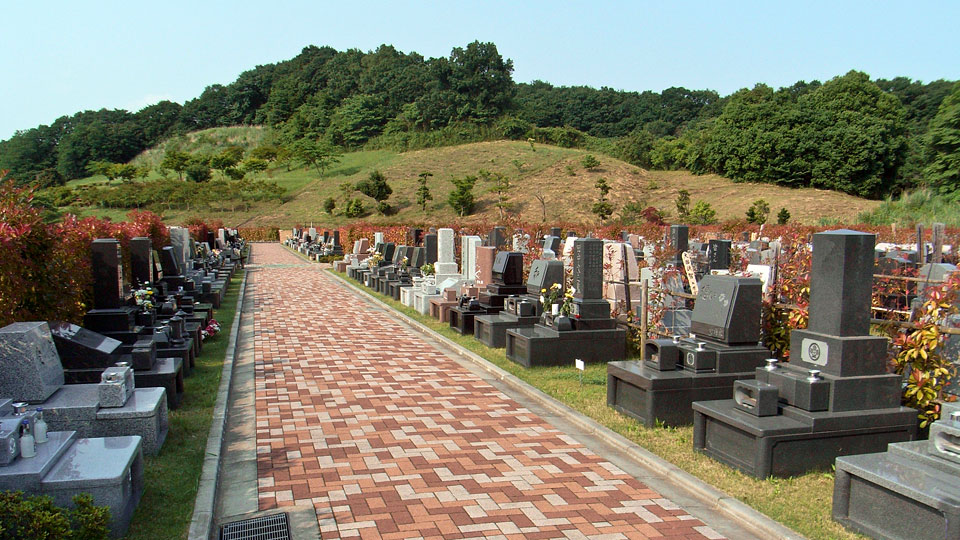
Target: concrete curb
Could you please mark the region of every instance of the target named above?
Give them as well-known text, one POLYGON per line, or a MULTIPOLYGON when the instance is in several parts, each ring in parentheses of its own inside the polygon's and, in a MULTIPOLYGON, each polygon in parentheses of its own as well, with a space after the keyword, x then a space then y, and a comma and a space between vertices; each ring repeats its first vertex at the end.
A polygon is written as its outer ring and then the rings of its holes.
POLYGON ((451 340, 404 314, 396 311, 364 288, 332 271, 328 272, 343 285, 360 292, 371 301, 382 307, 393 317, 489 373, 513 389, 532 399, 552 412, 619 449, 645 469, 672 482, 675 486, 706 506, 712 508, 724 516, 737 522, 762 537, 783 540, 805 540, 803 536, 740 501, 661 458, 615 432, 569 407, 451 340))
POLYGON ((228 413, 227 407, 231 385, 234 361, 237 350, 240 322, 243 315, 243 302, 248 274, 246 270, 238 295, 236 313, 231 328, 230 335, 222 368, 221 377, 211 425, 206 444, 204 461, 199 482, 195 504, 188 535, 189 540, 208 540, 213 537, 216 497, 219 478, 224 430, 228 413))

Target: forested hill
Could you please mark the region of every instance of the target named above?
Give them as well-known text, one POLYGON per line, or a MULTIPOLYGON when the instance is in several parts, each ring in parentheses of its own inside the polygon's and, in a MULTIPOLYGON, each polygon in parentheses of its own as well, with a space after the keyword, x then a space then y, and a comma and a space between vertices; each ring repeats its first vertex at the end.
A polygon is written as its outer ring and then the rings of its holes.
POLYGON ((208 86, 200 96, 181 105, 166 101, 132 112, 121 110, 86 111, 20 132, 0 144, 0 167, 21 183, 55 185, 89 174, 93 162, 123 163, 169 136, 212 127, 247 124, 271 126, 275 144, 293 147, 297 141, 316 141, 350 150, 365 146, 401 149, 501 138, 538 141, 568 147, 589 147, 646 168, 667 169, 685 168, 697 173, 713 172, 738 180, 835 189, 862 196, 877 197, 924 182, 953 187, 959 174, 952 165, 958 149, 930 133, 930 127, 959 129, 960 90, 950 81, 874 80, 855 70, 824 83, 813 81, 775 90, 762 84, 722 97, 712 90, 691 90, 676 87, 659 92, 627 92, 607 88, 557 87, 545 82, 514 83, 512 61, 503 58, 493 43, 476 42, 453 49, 448 57, 429 59, 384 45, 371 52, 309 46, 293 59, 244 71, 232 84, 208 86))

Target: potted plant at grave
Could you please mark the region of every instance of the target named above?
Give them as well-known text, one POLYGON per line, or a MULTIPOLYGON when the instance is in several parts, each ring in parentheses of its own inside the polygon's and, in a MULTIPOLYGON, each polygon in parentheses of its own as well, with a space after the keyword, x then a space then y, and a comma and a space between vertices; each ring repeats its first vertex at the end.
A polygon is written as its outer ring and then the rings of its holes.
POLYGON ((435 274, 435 269, 433 264, 428 263, 421 266, 420 271, 422 276, 429 276, 435 274))

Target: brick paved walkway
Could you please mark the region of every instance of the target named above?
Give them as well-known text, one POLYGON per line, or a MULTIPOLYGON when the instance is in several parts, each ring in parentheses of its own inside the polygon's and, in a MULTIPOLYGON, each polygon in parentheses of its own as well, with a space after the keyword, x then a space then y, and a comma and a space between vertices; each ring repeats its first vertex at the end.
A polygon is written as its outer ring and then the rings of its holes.
POLYGON ((694 517, 550 425, 443 354, 395 320, 362 301, 313 264, 306 263, 277 244, 253 244, 258 269, 249 273, 248 292, 254 299, 258 481, 260 510, 310 501, 316 506, 322 538, 653 538, 664 539, 723 538, 694 517))

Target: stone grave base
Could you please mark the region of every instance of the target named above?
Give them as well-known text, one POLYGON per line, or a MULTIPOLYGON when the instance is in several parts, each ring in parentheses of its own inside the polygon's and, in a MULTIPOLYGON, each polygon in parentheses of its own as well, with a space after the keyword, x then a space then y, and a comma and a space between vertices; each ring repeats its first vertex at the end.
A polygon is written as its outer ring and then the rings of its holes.
POLYGON ((507 358, 525 367, 572 365, 577 358, 588 363, 621 360, 626 357, 626 331, 621 329, 579 330, 558 331, 538 324, 532 327, 507 330, 506 336, 506 354, 507 358))
MULTIPOLYGON (((179 406, 184 390, 182 361, 178 358, 157 358, 155 365, 151 370, 134 371, 135 388, 164 388, 166 393, 168 409, 175 409, 179 406)), ((86 369, 64 369, 65 382, 68 384, 99 383, 104 367, 86 369)))
POLYGON ((915 409, 904 408, 859 410, 846 412, 809 412, 793 407, 783 407, 780 415, 759 417, 736 408, 733 399, 694 402, 694 449, 728 465, 758 478, 795 476, 815 469, 828 470, 838 456, 868 453, 882 451, 891 443, 913 440, 917 437, 917 418, 915 409))
POLYGON ((929 441, 913 441, 890 445, 886 453, 844 456, 837 458, 833 502, 833 519, 847 527, 870 537, 909 540, 950 540, 960 538, 960 466, 929 455, 929 441))
POLYGON ((753 379, 755 371, 728 374, 696 373, 683 370, 667 371, 658 371, 638 361, 618 361, 607 363, 607 405, 637 420, 647 427, 653 427, 659 421, 668 426, 691 425, 694 421, 693 402, 726 399, 732 395, 734 382, 741 379, 753 379))
POLYGON ((462 335, 466 335, 471 336, 475 334, 474 323, 477 316, 496 314, 503 310, 503 307, 495 307, 482 305, 480 310, 470 311, 464 308, 456 307, 452 307, 449 311, 449 323, 450 327, 462 335))
POLYGON ((137 388, 122 407, 99 408, 98 385, 92 384, 65 385, 41 405, 44 409, 44 417, 51 431, 76 431, 80 438, 136 435, 141 437, 144 453, 151 455, 158 454, 168 432, 167 402, 164 388, 137 388))
POLYGON ((52 497, 57 505, 70 507, 72 497, 81 491, 92 496, 96 505, 109 507, 111 516, 110 531, 112 537, 119 538, 126 533, 135 510, 143 493, 143 456, 140 438, 135 436, 81 439, 69 449, 42 482, 42 493, 52 497))
POLYGON ((496 314, 477 316, 474 321, 474 332, 475 338, 491 348, 506 348, 506 330, 523 327, 532 327, 540 320, 540 316, 528 316, 522 317, 506 312, 501 312, 496 314))
POLYGON ((37 456, 28 459, 19 458, 9 465, 0 469, 0 490, 20 490, 33 495, 49 495, 57 506, 72 507, 72 497, 82 492, 91 494, 96 506, 109 506, 111 515, 110 530, 112 537, 121 537, 127 530, 134 510, 139 502, 143 489, 143 456, 140 436, 130 436, 87 439, 78 439, 74 431, 51 431, 46 443, 37 445, 37 456))

